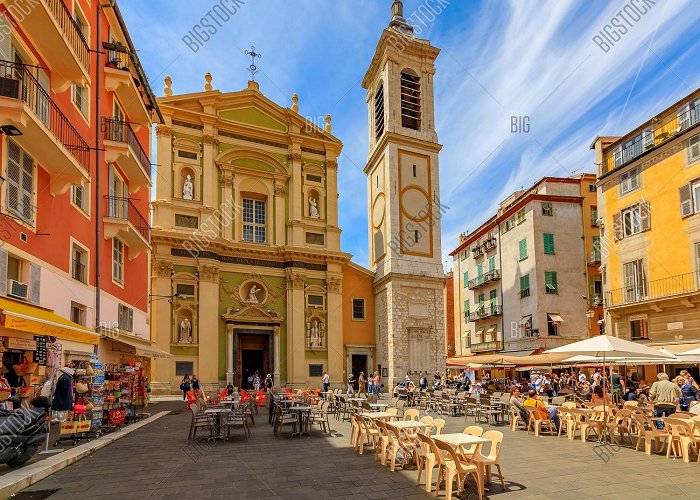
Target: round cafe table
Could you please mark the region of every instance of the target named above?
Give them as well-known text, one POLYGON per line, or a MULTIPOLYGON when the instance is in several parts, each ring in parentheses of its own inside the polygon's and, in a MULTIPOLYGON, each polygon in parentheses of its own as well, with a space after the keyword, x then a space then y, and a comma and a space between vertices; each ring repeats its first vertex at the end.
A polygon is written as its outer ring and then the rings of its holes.
POLYGON ((297 412, 299 421, 299 425, 298 432, 293 433, 291 437, 300 436, 304 434, 310 436, 310 432, 308 424, 308 415, 311 410, 311 406, 302 406, 292 406, 288 409, 291 411, 297 412))

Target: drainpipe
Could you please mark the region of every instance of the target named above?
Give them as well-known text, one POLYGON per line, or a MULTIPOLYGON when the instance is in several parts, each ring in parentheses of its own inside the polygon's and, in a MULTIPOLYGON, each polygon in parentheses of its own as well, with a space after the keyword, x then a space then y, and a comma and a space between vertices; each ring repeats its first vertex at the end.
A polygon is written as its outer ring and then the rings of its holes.
MULTIPOLYGON (((100 319, 101 289, 101 273, 100 269, 101 261, 101 246, 102 242, 101 233, 101 155, 100 132, 101 128, 100 119, 101 89, 101 53, 100 49, 101 31, 101 22, 100 15, 102 6, 97 3, 96 8, 96 48, 95 52, 96 58, 95 66, 96 68, 95 87, 96 91, 95 118, 95 202, 96 206, 95 215, 95 315, 95 330, 99 331, 100 319)), ((99 354, 99 343, 95 347, 95 353, 99 354)))

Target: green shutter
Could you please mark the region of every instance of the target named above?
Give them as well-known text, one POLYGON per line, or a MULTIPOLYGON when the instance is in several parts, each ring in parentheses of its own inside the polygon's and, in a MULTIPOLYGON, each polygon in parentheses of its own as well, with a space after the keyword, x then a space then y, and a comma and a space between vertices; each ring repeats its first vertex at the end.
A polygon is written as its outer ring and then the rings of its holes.
POLYGON ((488 261, 488 265, 489 271, 490 272, 495 270, 495 256, 491 256, 488 261))
POLYGON ((483 307, 483 305, 485 300, 485 296, 482 292, 478 297, 479 307, 483 307))
POLYGON ((524 290, 529 289, 529 273, 528 275, 522 276, 520 278, 520 291, 524 290))
POLYGON ((545 233, 543 234, 544 240, 544 253, 547 254, 554 254, 555 252, 554 239, 554 235, 550 233, 545 233))
POLYGON ((527 256, 527 239, 523 239, 519 241, 519 259, 522 260, 526 258, 527 256))
POLYGON ((467 300, 464 300, 464 312, 467 314, 469 314, 470 310, 470 303, 469 299, 465 299, 467 300))
POLYGON ((490 301, 492 306, 496 306, 497 304, 497 290, 493 289, 495 290, 491 290, 490 295, 490 301))
POLYGON ((463 283, 464 288, 466 288, 468 287, 469 275, 468 271, 465 271, 463 274, 463 279, 464 285, 463 283))
POLYGON ((557 272, 545 271, 545 285, 547 286, 549 293, 558 293, 557 280, 557 272))
POLYGON ((477 266, 477 272, 478 282, 481 283, 483 282, 483 263, 479 263, 477 266))

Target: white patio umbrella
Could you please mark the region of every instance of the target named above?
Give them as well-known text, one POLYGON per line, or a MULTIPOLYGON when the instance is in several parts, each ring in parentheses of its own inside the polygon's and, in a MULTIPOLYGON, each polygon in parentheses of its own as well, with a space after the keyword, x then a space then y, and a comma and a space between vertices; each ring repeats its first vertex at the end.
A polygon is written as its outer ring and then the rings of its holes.
MULTIPOLYGON (((662 361, 674 357, 645 345, 636 343, 608 335, 601 335, 545 351, 547 353, 570 353, 574 355, 592 356, 601 359, 603 365, 604 373, 606 372, 607 363, 613 358, 658 359, 662 361)), ((605 398, 606 384, 603 385, 604 397, 604 401, 603 408, 605 413, 605 398)))
POLYGON ((700 348, 695 349, 691 350, 681 353, 676 353, 676 356, 684 358, 687 357, 694 357, 700 359, 700 348))

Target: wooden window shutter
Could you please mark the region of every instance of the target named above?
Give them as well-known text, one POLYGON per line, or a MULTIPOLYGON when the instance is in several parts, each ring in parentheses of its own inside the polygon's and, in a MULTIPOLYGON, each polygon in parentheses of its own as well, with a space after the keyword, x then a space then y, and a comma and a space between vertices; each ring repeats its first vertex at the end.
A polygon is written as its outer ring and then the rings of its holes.
POLYGON ((646 231, 650 229, 650 206, 649 202, 644 201, 639 204, 640 223, 641 231, 646 231))
POLYGON ((615 240, 619 240, 623 239, 623 234, 622 217, 621 212, 613 213, 613 227, 615 236, 615 240))
POLYGON ((0 249, 0 295, 6 295, 7 291, 7 282, 8 260, 8 253, 6 250, 0 249))
POLYGON ((30 300, 32 303, 39 304, 40 302, 40 286, 41 268, 39 265, 31 263, 30 266, 30 300))
POLYGON ((680 197, 681 216, 685 218, 693 214, 693 208, 692 195, 691 184, 686 184, 679 189, 680 197))
POLYGON ((688 142, 688 160, 691 162, 700 159, 700 133, 690 138, 688 142))

